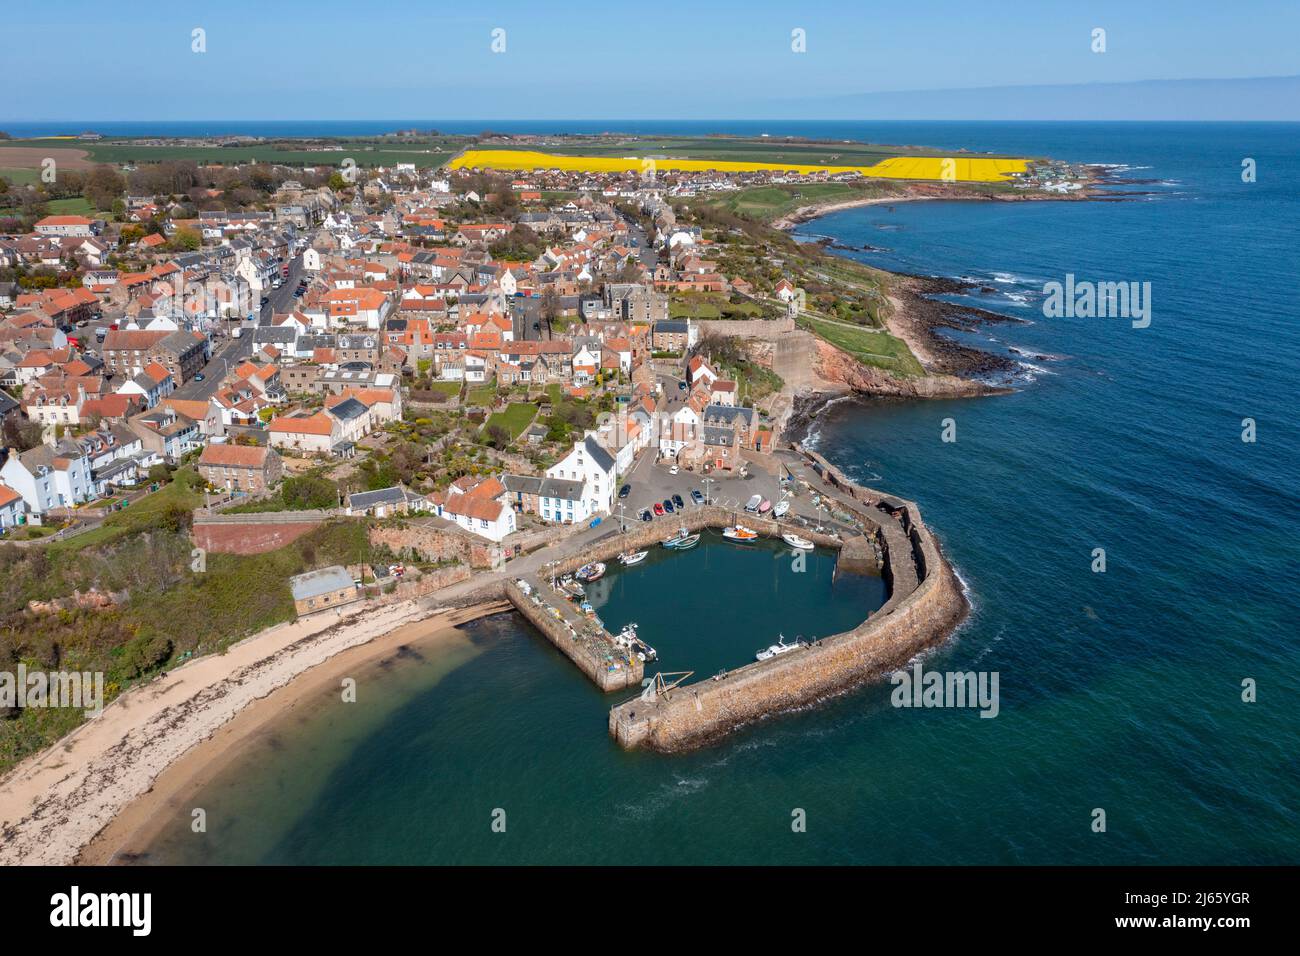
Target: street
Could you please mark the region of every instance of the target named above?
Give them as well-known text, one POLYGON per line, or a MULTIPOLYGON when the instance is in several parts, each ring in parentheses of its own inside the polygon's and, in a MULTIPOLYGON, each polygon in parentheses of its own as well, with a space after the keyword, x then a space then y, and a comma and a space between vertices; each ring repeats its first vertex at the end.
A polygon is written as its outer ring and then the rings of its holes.
MULTIPOLYGON (((239 338, 224 336, 215 340, 218 345, 209 361, 202 371, 203 381, 192 379, 175 390, 172 397, 185 400, 207 400, 214 395, 230 368, 236 367, 252 354, 253 344, 252 328, 245 325, 239 338)), ((281 287, 267 290, 268 302, 260 310, 258 324, 269 324, 274 314, 291 312, 297 301, 293 294, 297 287, 302 269, 302 259, 300 254, 289 260, 290 274, 281 287)), ((232 323, 223 323, 223 327, 228 327, 232 323)))

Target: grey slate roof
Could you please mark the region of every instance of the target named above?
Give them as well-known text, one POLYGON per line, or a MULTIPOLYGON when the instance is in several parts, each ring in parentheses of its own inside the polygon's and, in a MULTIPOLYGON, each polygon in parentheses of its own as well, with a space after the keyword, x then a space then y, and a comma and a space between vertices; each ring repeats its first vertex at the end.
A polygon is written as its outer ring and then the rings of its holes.
POLYGON ((422 500, 420 495, 411 492, 403 486, 399 485, 388 488, 351 494, 348 498, 348 506, 353 509, 363 510, 383 504, 397 504, 405 502, 422 500))
POLYGON ((608 472, 613 470, 615 466, 615 460, 606 450, 597 443, 594 437, 588 436, 584 442, 587 452, 595 463, 604 471, 608 472))
POLYGON ((354 398, 349 398, 329 408, 328 412, 340 420, 345 421, 351 420, 367 414, 368 410, 366 406, 354 398))
POLYGON ((344 567, 336 565, 290 577, 290 586, 294 600, 302 600, 318 596, 342 589, 356 587, 351 575, 344 567))

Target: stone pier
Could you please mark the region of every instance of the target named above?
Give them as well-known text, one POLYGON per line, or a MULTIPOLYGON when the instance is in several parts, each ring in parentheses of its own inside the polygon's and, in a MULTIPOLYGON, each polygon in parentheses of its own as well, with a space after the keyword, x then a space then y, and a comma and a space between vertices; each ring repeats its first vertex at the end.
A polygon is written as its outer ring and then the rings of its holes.
MULTIPOLYGON (((904 665, 914 655, 943 641, 969 610, 958 582, 914 503, 852 484, 816 453, 804 452, 791 471, 852 515, 867 533, 844 542, 800 530, 800 535, 850 551, 845 556, 860 570, 878 562, 890 590, 888 601, 855 629, 822 639, 805 648, 714 677, 659 692, 651 690, 610 710, 608 731, 625 748, 645 747, 668 752, 700 746, 764 716, 806 705, 833 693, 879 677, 904 665)), ((771 535, 774 523, 744 516, 745 525, 771 535)), ((695 519, 702 524, 717 524, 719 509, 701 509, 695 519)))

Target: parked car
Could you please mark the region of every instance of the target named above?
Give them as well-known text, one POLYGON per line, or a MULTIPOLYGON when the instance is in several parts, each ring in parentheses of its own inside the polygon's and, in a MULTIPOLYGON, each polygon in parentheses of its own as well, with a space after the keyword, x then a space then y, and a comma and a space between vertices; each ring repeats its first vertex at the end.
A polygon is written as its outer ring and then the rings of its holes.
POLYGON ((670 467, 669 471, 670 475, 677 475, 679 472, 679 466, 675 464, 670 467))
POLYGON ((203 373, 199 373, 194 376, 194 381, 201 382, 205 380, 205 376, 203 373))
POLYGON ((674 507, 673 503, 671 499, 665 499, 662 504, 666 512, 670 514, 674 513, 674 507))
POLYGON ((626 498, 629 496, 631 489, 629 484, 625 484, 619 489, 618 496, 621 499, 626 498))
POLYGON ((653 507, 654 513, 657 516, 663 516, 665 512, 663 505, 659 503, 655 503, 653 507))
POLYGON ((640 519, 645 522, 651 521, 653 517, 651 511, 648 509, 643 509, 640 515, 640 519))
POLYGON ((691 497, 695 504, 699 505, 704 503, 704 495, 697 489, 691 491, 691 497))
POLYGON ((680 494, 673 494, 672 497, 673 502, 678 509, 684 509, 684 503, 683 499, 680 494))

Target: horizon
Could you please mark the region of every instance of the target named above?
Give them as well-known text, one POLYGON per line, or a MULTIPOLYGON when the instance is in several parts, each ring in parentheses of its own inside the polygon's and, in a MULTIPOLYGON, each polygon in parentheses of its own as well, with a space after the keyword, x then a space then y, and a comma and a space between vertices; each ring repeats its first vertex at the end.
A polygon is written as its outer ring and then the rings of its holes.
POLYGON ((58 34, 63 56, 53 72, 41 44, 16 44, 8 53, 8 113, 19 103, 36 103, 51 120, 10 118, 8 122, 110 122, 109 108, 133 104, 121 122, 221 121, 216 112, 243 113, 245 121, 276 120, 286 99, 315 117, 445 113, 445 121, 504 120, 535 108, 605 119, 658 120, 666 90, 690 89, 690 96, 675 96, 676 119, 904 119, 946 121, 1069 119, 1300 120, 1300 58, 1289 39, 1300 29, 1300 8, 1280 1, 1257 4, 1250 19, 1205 0, 1132 9, 1119 2, 1098 3, 1085 13, 1069 7, 1032 9, 973 36, 967 4, 937 0, 922 21, 908 10, 862 10, 843 2, 794 13, 768 1, 747 6, 744 17, 669 0, 651 18, 638 9, 613 8, 597 18, 557 19, 544 10, 507 2, 487 11, 442 10, 404 1, 361 14, 336 0, 315 4, 308 14, 236 0, 210 10, 151 10, 147 21, 74 0, 55 10, 30 0, 15 0, 6 14, 13 36, 58 34), (147 57, 104 56, 114 49, 147 49, 147 57), (94 89, 95 108, 85 109, 86 89, 94 89))

